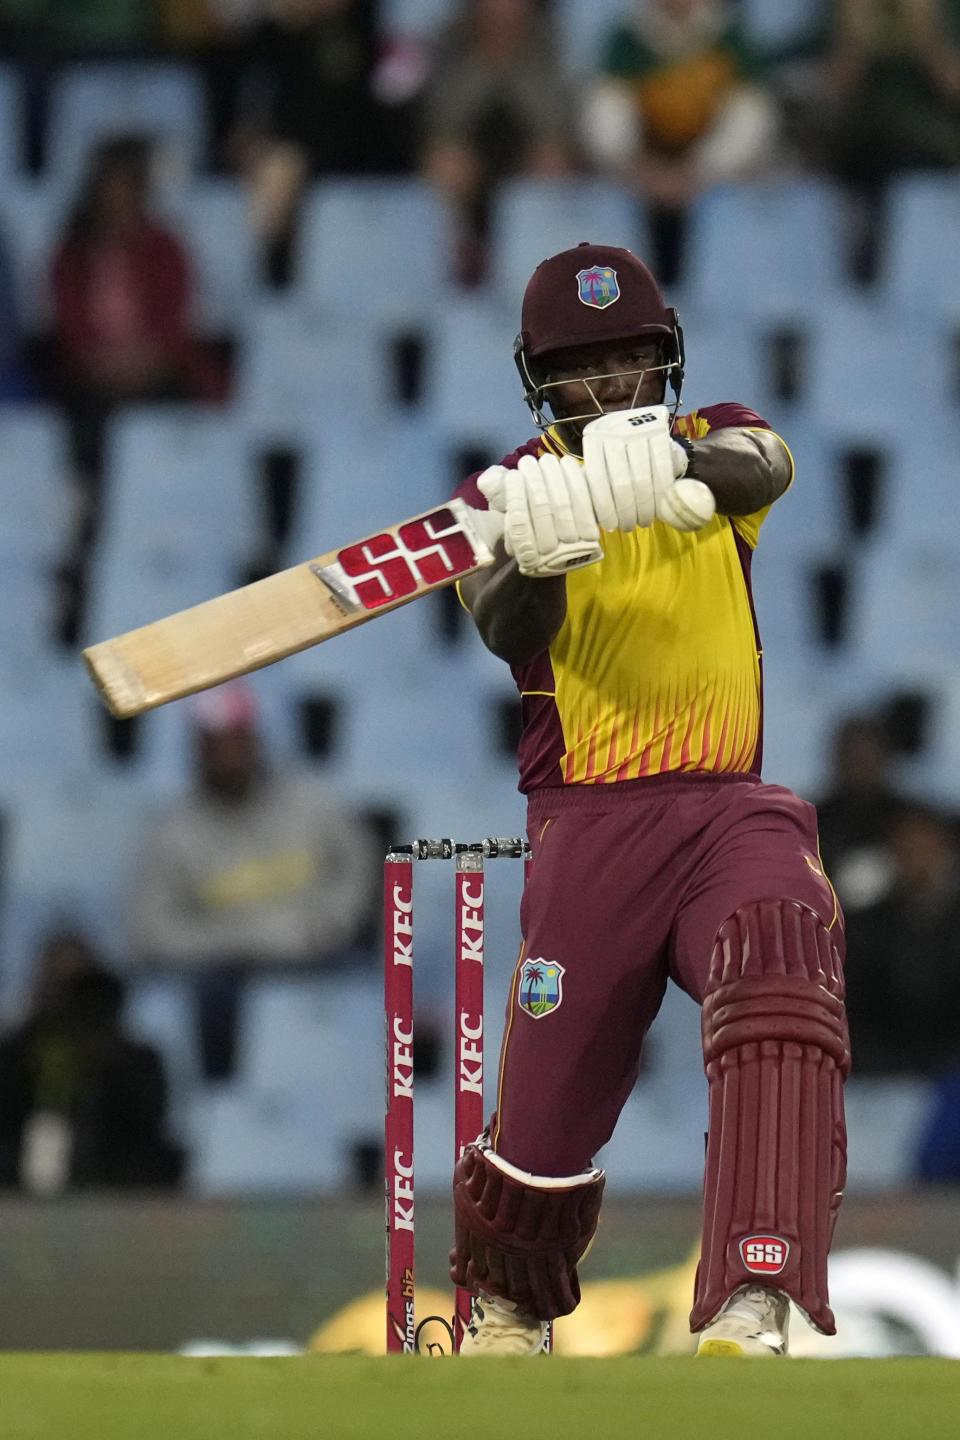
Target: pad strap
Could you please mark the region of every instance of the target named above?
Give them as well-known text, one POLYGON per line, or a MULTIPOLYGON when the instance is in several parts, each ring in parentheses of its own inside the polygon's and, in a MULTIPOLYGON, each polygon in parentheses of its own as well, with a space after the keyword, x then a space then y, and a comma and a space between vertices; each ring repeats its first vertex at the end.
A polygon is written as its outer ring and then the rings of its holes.
POLYGON ((467 1146, 454 1173, 455 1246, 451 1254, 451 1277, 457 1287, 514 1301, 520 1310, 543 1321, 573 1312, 581 1299, 577 1267, 596 1231, 605 1178, 602 1170, 593 1170, 570 1178, 538 1177, 518 1169, 494 1154, 484 1136, 480 1142, 467 1146))
POLYGON ((691 1327, 697 1331, 714 1318, 731 1292, 747 1282, 784 1290, 819 1330, 832 1335, 836 1326, 827 1301, 827 1258, 845 1176, 845 1136, 842 1089, 850 1063, 840 954, 829 931, 814 911, 796 902, 766 901, 743 907, 718 930, 702 1017, 704 1057, 709 1086, 709 1124, 704 1190, 704 1230, 691 1327))

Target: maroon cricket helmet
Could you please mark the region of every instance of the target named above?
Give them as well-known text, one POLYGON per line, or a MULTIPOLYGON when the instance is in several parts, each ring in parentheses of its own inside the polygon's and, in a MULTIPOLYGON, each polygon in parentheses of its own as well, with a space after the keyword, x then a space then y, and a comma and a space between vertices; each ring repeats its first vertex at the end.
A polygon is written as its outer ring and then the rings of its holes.
POLYGON ((676 309, 665 305, 658 283, 647 265, 628 249, 584 243, 542 261, 527 284, 522 304, 521 329, 515 344, 515 357, 524 385, 526 398, 537 419, 543 398, 537 361, 554 352, 602 342, 619 343, 647 336, 662 337, 664 367, 678 402, 683 376, 684 348, 676 309))

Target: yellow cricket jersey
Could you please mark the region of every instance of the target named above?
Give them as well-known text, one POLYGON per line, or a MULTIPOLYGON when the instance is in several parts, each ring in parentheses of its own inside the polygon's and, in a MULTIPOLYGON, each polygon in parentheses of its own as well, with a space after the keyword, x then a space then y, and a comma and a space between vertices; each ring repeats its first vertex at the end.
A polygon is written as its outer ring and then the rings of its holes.
MULTIPOLYGON (((716 516, 698 532, 684 533, 660 522, 631 533, 603 532, 604 560, 567 575, 567 619, 549 649, 527 665, 512 667, 522 697, 523 729, 519 750, 520 788, 524 792, 546 785, 610 783, 674 771, 759 772, 762 699, 760 649, 750 586, 750 559, 768 508, 748 516, 716 516)), ((675 433, 695 439, 724 427, 769 428, 759 416, 739 405, 723 404, 694 411, 675 422, 675 433)), ((551 434, 530 442, 502 463, 515 466, 523 455, 563 449, 551 434)), ((457 492, 471 504, 485 505, 472 477, 457 492)))

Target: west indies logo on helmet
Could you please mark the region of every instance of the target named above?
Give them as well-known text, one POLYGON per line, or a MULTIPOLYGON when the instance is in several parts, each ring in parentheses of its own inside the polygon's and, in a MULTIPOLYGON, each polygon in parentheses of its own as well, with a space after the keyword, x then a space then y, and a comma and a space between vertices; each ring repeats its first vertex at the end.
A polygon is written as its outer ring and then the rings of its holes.
MULTIPOLYGON (((550 356, 588 346, 622 346, 636 340, 655 338, 660 352, 658 365, 638 372, 637 391, 644 375, 652 369, 661 370, 674 395, 674 413, 679 405, 683 379, 684 353, 683 335, 675 308, 666 306, 653 274, 642 260, 627 249, 584 243, 542 261, 528 283, 522 303, 521 328, 513 351, 524 389, 524 397, 537 426, 543 431, 556 423, 586 422, 604 412, 594 399, 594 409, 582 415, 557 415, 551 400, 551 388, 563 381, 550 382, 550 356), (551 404, 552 416, 545 414, 544 405, 551 404)), ((599 374, 585 377, 584 384, 589 394, 589 380, 604 378, 599 374)))

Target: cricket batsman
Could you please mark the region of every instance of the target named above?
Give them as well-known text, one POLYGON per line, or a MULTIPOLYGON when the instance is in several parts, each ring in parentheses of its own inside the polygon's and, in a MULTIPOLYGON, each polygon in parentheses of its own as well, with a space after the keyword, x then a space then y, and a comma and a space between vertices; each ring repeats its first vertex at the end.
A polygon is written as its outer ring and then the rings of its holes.
POLYGON ((541 262, 526 288, 515 357, 538 436, 457 490, 470 505, 501 512, 505 532, 494 565, 460 582, 461 594, 487 647, 510 665, 523 701, 518 783, 527 797, 533 863, 521 906, 522 949, 509 993, 495 1113, 455 1167, 453 1281, 478 1295, 461 1354, 535 1354, 543 1347, 548 1321, 574 1311, 580 1296, 577 1268, 597 1229, 605 1174, 594 1165, 637 1079, 641 1045, 671 979, 699 1003, 709 1099, 701 1250, 690 1319, 700 1355, 773 1356, 787 1353, 789 1300, 824 1334, 836 1330, 827 1294, 827 1259, 845 1177, 844 1081, 850 1066, 844 1004, 842 915, 819 858, 816 811, 790 790, 761 780, 761 649, 751 593, 751 560, 765 517, 794 477, 791 453, 758 414, 729 401, 679 414, 685 349, 680 324, 646 265, 628 250, 586 243, 541 262))

